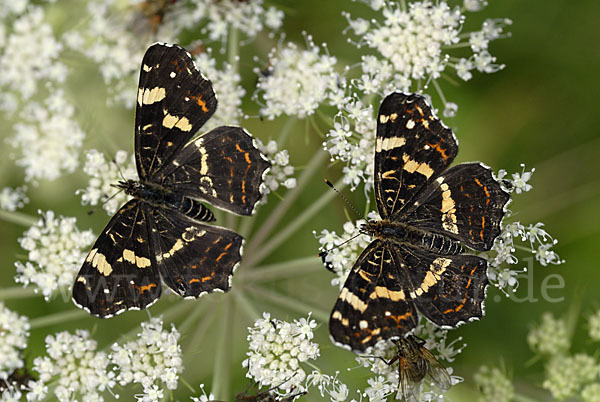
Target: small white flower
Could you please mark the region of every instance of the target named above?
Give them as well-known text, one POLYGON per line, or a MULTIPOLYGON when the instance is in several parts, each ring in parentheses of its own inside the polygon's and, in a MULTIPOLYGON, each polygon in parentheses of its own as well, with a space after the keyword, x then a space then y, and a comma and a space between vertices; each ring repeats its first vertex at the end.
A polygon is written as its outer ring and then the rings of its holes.
POLYGON ((5 307, 0 301, 0 379, 6 379, 11 373, 17 369, 23 368, 24 364, 21 353, 27 346, 27 339, 29 335, 30 326, 27 317, 21 316, 5 307))
POLYGON ((84 189, 78 190, 76 193, 81 195, 83 205, 97 205, 101 203, 103 207, 109 215, 115 214, 118 208, 128 200, 129 196, 123 192, 120 192, 113 187, 118 181, 125 180, 138 180, 133 154, 128 159, 126 151, 118 150, 113 161, 107 160, 104 155, 95 149, 92 149, 86 152, 86 161, 83 168, 84 173, 90 176, 88 186, 84 189))
POLYGON ((11 212, 15 211, 21 208, 30 201, 29 200, 26 194, 27 186, 21 186, 16 188, 4 187, 0 192, 0 209, 11 212))
POLYGON ((261 96, 263 105, 260 110, 260 114, 270 119, 283 115, 305 117, 313 114, 320 104, 332 99, 337 99, 339 77, 335 70, 336 58, 320 54, 320 49, 313 43, 311 38, 307 35, 307 50, 301 50, 293 43, 289 43, 281 49, 273 49, 269 55, 269 75, 259 74, 256 97, 261 96))
POLYGON ((118 368, 119 372, 115 380, 121 385, 125 385, 131 382, 140 383, 144 389, 144 393, 138 396, 141 400, 148 401, 160 399, 163 391, 161 385, 171 390, 176 389, 179 376, 183 368, 182 363, 181 347, 178 343, 180 334, 173 325, 170 331, 163 329, 163 321, 159 318, 153 318, 148 322, 143 322, 141 332, 137 334, 139 338, 121 345, 116 343, 112 345, 108 360, 118 368))
POLYGON ((19 261, 15 263, 17 274, 15 281, 24 285, 33 284, 36 292, 41 291, 47 300, 58 288, 71 286, 74 276, 79 269, 89 247, 94 240, 94 236, 91 230, 81 231, 76 227, 76 219, 71 217, 60 217, 56 218, 52 210, 45 213, 39 212, 43 216, 39 221, 28 229, 19 240, 21 247, 28 252, 28 260, 24 263, 19 261))
POLYGON ((288 150, 278 150, 278 144, 273 140, 269 141, 266 145, 263 142, 256 138, 255 140, 259 149, 271 162, 271 167, 266 176, 264 182, 265 186, 261 203, 265 203, 267 199, 267 194, 278 189, 280 185, 288 189, 294 188, 296 184, 295 178, 291 177, 294 173, 294 167, 290 164, 288 150))
POLYGON ((298 363, 316 359, 319 355, 319 345, 310 341, 314 337, 312 329, 316 327, 316 322, 308 317, 290 323, 270 318, 269 313, 263 313, 263 318, 256 321, 253 327, 249 328, 248 340, 249 344, 248 358, 243 362, 243 366, 249 368, 246 376, 257 382, 260 387, 265 386, 276 387, 279 396, 293 395, 306 389, 302 384, 307 376, 305 372, 298 363))

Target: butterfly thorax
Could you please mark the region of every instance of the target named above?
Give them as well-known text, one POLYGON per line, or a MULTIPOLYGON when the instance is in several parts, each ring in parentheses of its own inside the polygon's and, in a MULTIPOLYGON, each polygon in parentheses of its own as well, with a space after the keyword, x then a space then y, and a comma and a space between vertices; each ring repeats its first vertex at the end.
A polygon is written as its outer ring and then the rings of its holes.
POLYGON ((199 201, 188 197, 176 194, 169 188, 160 184, 146 181, 126 180, 128 181, 121 181, 116 185, 127 194, 140 201, 150 207, 172 209, 180 212, 191 218, 201 221, 207 222, 211 222, 215 220, 213 213, 199 201))
POLYGON ((402 222, 386 219, 381 220, 372 220, 361 226, 360 230, 364 233, 376 238, 381 241, 408 245, 423 248, 440 254, 449 255, 456 255, 463 252, 463 248, 459 242, 450 238, 446 235, 434 233, 420 229, 402 222))

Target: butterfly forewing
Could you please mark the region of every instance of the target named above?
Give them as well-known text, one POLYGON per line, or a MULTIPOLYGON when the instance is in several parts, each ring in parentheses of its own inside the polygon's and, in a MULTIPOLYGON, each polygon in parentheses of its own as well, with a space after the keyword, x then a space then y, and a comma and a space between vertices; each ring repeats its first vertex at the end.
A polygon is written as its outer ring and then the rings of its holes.
POLYGON ((135 125, 135 147, 138 172, 140 178, 160 182, 162 176, 157 174, 164 165, 171 161, 179 149, 183 147, 216 110, 217 102, 211 83, 202 76, 195 66, 188 52, 176 45, 155 44, 148 49, 142 61, 137 98, 135 125))
POLYGON ((161 284, 159 274, 153 262, 153 257, 148 238, 147 220, 138 200, 132 200, 123 206, 111 220, 92 248, 75 280, 73 288, 73 298, 76 304, 96 316, 104 318, 113 316, 127 309, 143 309, 152 304, 161 295, 161 284))
POLYGON ((250 215, 261 196, 260 186, 263 180, 263 176, 270 164, 258 150, 254 139, 241 127, 223 126, 214 129, 186 145, 173 161, 164 168, 165 184, 172 186, 178 193, 194 198, 205 200, 218 207, 242 215, 250 215))
POLYGON ((379 212, 383 219, 399 214, 426 185, 434 179, 452 162, 458 151, 458 146, 453 133, 436 118, 422 96, 394 93, 384 98, 378 114, 375 156, 375 196, 379 212))

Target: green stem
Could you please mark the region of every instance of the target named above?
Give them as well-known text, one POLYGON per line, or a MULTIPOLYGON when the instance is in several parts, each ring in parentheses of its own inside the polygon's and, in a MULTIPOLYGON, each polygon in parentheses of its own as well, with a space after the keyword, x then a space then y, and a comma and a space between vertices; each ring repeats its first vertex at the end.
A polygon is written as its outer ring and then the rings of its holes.
POLYGON ((215 318, 215 312, 220 310, 214 307, 207 309, 206 314, 203 318, 201 322, 196 328, 193 335, 189 338, 189 342, 184 349, 191 353, 184 355, 184 367, 187 365, 188 359, 197 359, 197 356, 195 356, 195 351, 200 350, 203 342, 205 342, 204 335, 207 330, 211 327, 215 318))
POLYGON ((256 282, 260 282, 265 280, 272 281, 278 279, 287 278, 298 275, 304 275, 311 272, 316 272, 323 269, 323 265, 316 254, 312 256, 300 258, 293 260, 267 265, 254 267, 250 270, 243 271, 238 278, 241 283, 256 282))
POLYGON ((255 321, 263 316, 259 311, 255 309, 253 304, 250 299, 248 299, 243 291, 239 291, 239 287, 237 292, 232 292, 237 306, 241 307, 245 312, 251 321, 255 321))
POLYGON ((289 136, 289 135, 292 131, 292 129, 298 118, 294 116, 290 116, 287 120, 280 132, 277 143, 278 143, 278 147, 279 149, 283 149, 286 142, 289 136))
MULTIPOLYGON (((319 150, 314 155, 298 179, 296 187, 289 191, 282 202, 274 210, 263 224, 260 229, 253 237, 246 248, 253 251, 258 249, 277 224, 280 222, 281 218, 288 210, 291 206, 293 202, 301 193, 306 185, 311 181, 313 175, 320 167, 322 163, 326 158, 328 154, 323 150, 319 150)), ((250 266, 260 259, 254 258, 248 258, 246 261, 247 265, 250 266), (248 260, 252 260, 251 264, 248 260)), ((253 254, 249 253, 250 257, 253 254)))
POLYGON ((235 27, 231 27, 229 32, 228 53, 228 62, 232 67, 234 72, 237 73, 238 71, 238 66, 239 44, 239 32, 235 27))
POLYGON ((198 321, 200 316, 205 312, 207 304, 205 303, 198 303, 181 323, 178 327, 179 332, 184 336, 187 332, 191 330, 191 326, 198 321))
POLYGON ((329 319, 329 313, 317 307, 306 304, 295 298, 272 291, 259 286, 250 286, 247 288, 261 297, 285 308, 287 308, 305 315, 310 311, 314 317, 323 322, 327 322, 329 319))
POLYGON ((87 313, 79 309, 71 309, 66 311, 40 317, 30 320, 30 325, 31 329, 39 328, 53 325, 58 324, 62 324, 66 322, 86 317, 87 313))
POLYGON ((28 227, 33 225, 38 222, 39 218, 33 217, 29 215, 14 211, 14 212, 5 211, 0 209, 0 219, 12 223, 28 227))
MULTIPOLYGON (((251 256, 247 261, 249 266, 253 266, 271 253, 271 252, 278 247, 303 225, 307 222, 327 203, 335 196, 335 192, 331 191, 326 191, 318 200, 314 202, 283 229, 275 235, 266 243, 259 248, 253 250, 251 256)), ((341 179, 334 185, 339 189, 341 189, 346 186, 341 179)))
POLYGON ((12 287, 10 288, 0 289, 0 300, 17 299, 21 299, 39 296, 39 294, 35 293, 34 289, 30 288, 18 287, 12 287))
POLYGON ((231 298, 227 298, 222 301, 221 308, 222 315, 221 324, 221 328, 216 351, 213 374, 213 381, 211 390, 217 398, 225 400, 229 397, 229 392, 231 383, 230 374, 230 364, 231 356, 230 351, 232 327, 232 313, 231 298))

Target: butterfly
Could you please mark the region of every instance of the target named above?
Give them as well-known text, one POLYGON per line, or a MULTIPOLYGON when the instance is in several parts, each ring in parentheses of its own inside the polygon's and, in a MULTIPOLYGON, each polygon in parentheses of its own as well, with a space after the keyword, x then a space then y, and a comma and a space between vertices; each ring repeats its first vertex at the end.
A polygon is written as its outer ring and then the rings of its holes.
POLYGON ((241 259, 243 238, 231 230, 202 223, 215 221, 213 213, 202 202, 207 202, 221 209, 243 215, 251 215, 261 196, 264 177, 271 164, 258 149, 252 136, 241 127, 221 126, 191 141, 194 135, 216 110, 217 100, 211 84, 197 69, 189 53, 179 46, 157 43, 147 50, 142 60, 135 117, 135 159, 139 180, 120 181, 116 186, 132 197, 112 218, 93 246, 75 279, 72 293, 75 304, 97 317, 106 318, 130 309, 145 309, 160 297, 163 282, 176 293, 185 298, 196 298, 213 291, 227 291, 234 271, 241 259))
POLYGON ((420 401, 420 390, 423 379, 428 378, 434 384, 443 391, 447 391, 452 384, 450 376, 447 371, 438 361, 435 357, 428 349, 424 347, 426 341, 409 334, 406 338, 401 338, 395 341, 397 348, 397 353, 391 360, 387 361, 381 358, 390 366, 398 361, 398 370, 399 388, 402 392, 402 397, 405 402, 416 402, 420 401))
POLYGON ((489 251, 501 230, 501 223, 509 197, 494 177, 490 168, 480 163, 464 163, 449 167, 458 153, 458 143, 453 133, 433 114, 423 95, 396 92, 386 97, 381 104, 378 114, 374 164, 374 195, 381 220, 370 220, 359 230, 375 238, 358 258, 348 276, 330 316, 329 329, 334 342, 355 351, 363 351, 383 339, 402 338, 418 325, 418 312, 440 327, 449 328, 482 317, 484 313, 483 303, 488 282, 486 259, 466 252, 463 246, 479 251, 489 251))

